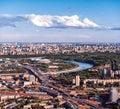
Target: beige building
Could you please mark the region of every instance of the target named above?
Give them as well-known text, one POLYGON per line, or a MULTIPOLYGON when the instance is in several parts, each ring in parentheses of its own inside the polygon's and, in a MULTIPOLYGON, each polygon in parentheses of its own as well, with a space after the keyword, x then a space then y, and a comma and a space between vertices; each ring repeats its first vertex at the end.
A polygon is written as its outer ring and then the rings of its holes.
POLYGON ((76 77, 76 86, 80 86, 80 76, 78 74, 76 77))

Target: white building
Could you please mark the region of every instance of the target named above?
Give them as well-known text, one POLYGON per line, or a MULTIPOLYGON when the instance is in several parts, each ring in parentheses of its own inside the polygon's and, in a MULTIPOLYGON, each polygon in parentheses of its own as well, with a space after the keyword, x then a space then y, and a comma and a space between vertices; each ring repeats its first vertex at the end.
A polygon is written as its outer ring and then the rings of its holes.
POLYGON ((30 81, 25 81, 24 84, 24 86, 27 86, 32 84, 32 82, 30 81))
POLYGON ((34 75, 30 75, 29 77, 29 81, 33 83, 37 82, 36 81, 36 79, 34 75))
POLYGON ((0 99, 1 101, 9 99, 15 99, 20 97, 21 96, 17 94, 11 95, 13 94, 9 95, 2 95, 4 94, 0 95, 0 99))
POLYGON ((117 101, 119 96, 118 92, 118 88, 113 87, 111 88, 110 89, 110 102, 114 102, 115 104, 117 101))

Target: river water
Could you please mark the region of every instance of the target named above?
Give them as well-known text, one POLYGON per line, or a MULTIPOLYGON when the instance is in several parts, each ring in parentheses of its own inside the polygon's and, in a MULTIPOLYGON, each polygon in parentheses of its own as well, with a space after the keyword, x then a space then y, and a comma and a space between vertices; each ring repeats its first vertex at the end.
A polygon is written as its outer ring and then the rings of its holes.
POLYGON ((72 62, 78 65, 79 65, 78 70, 81 70, 79 71, 83 70, 88 69, 93 67, 93 65, 88 63, 79 62, 75 61, 70 61, 68 62, 72 62))
POLYGON ((79 71, 88 69, 93 67, 93 65, 88 63, 79 62, 75 61, 65 61, 67 62, 71 62, 77 64, 78 66, 79 67, 68 70, 61 71, 57 72, 57 74, 66 73, 76 72, 79 71))

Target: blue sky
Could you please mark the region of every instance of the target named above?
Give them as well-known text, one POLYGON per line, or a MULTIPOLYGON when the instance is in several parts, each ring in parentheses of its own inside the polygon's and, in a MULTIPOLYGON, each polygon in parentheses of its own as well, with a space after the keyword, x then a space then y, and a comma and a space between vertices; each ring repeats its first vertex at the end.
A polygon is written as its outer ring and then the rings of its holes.
POLYGON ((18 41, 27 42, 120 42, 120 16, 119 12, 120 8, 120 0, 0 0, 0 42, 14 42, 18 41))

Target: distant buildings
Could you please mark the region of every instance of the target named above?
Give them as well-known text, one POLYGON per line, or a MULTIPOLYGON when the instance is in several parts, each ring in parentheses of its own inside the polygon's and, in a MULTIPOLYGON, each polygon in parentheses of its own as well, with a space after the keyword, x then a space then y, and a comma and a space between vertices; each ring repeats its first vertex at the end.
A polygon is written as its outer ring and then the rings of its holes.
POLYGON ((120 77, 120 70, 113 70, 115 71, 111 70, 111 68, 103 68, 99 70, 101 74, 103 77, 114 78, 120 77))
POLYGON ((0 55, 23 55, 32 54, 30 55, 37 54, 47 54, 54 53, 56 54, 61 53, 65 54, 64 53, 70 54, 68 53, 74 53, 72 52, 76 53, 89 52, 97 52, 95 51, 104 52, 120 52, 120 45, 118 44, 88 44, 72 43, 50 43, 52 44, 48 43, 44 44, 40 43, 31 43, 33 44, 29 43, 1 43, 0 46, 0 55))

